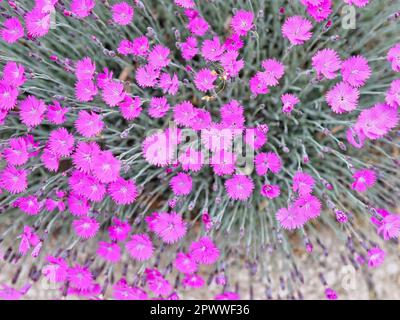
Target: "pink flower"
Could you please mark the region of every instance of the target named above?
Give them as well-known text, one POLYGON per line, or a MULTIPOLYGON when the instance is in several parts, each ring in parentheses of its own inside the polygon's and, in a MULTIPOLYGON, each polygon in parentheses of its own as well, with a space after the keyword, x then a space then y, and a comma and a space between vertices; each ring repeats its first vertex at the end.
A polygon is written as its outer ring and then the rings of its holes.
POLYGON ((149 65, 156 69, 160 69, 164 67, 168 66, 171 60, 168 57, 170 53, 170 51, 167 47, 160 45, 156 45, 156 47, 155 45, 150 53, 149 52, 148 59, 149 65))
POLYGON ((90 209, 90 205, 86 199, 82 196, 72 193, 68 196, 68 197, 67 201, 69 210, 73 216, 84 216, 88 214, 90 209))
POLYGON ((25 15, 25 24, 28 34, 29 35, 36 38, 42 37, 48 33, 50 28, 51 18, 51 14, 49 13, 42 12, 42 10, 37 8, 29 12, 25 15))
POLYGON ((334 86, 331 90, 327 92, 326 96, 326 100, 328 104, 331 108, 333 112, 338 113, 350 112, 356 109, 358 105, 359 96, 360 94, 358 89, 353 87, 345 82, 340 82, 334 86))
POLYGON ((283 105, 282 108, 282 112, 287 113, 289 113, 294 109, 295 105, 299 103, 300 101, 298 97, 296 95, 287 93, 289 94, 284 94, 281 96, 281 100, 283 105))
POLYGON ((186 274, 191 274, 197 271, 198 267, 197 264, 192 258, 189 254, 184 254, 186 253, 178 252, 174 262, 174 267, 180 272, 186 274))
POLYGON ((157 83, 157 78, 159 77, 160 73, 159 69, 154 68, 152 65, 149 64, 144 66, 139 67, 136 71, 136 80, 139 86, 144 88, 145 87, 154 87, 157 83))
POLYGON ((65 118, 66 113, 70 110, 66 107, 62 107, 60 103, 57 101, 53 101, 53 104, 52 104, 48 106, 46 116, 49 122, 55 124, 59 125, 65 122, 66 120, 66 116, 65 118))
POLYGON ((272 152, 267 152, 269 153, 260 153, 256 155, 254 162, 255 162, 256 170, 257 174, 261 176, 265 175, 268 171, 269 170, 273 173, 277 173, 281 170, 282 164, 282 162, 280 158, 276 153, 272 152))
POLYGON ((124 221, 122 221, 114 217, 112 220, 113 223, 108 229, 110 239, 114 241, 124 241, 128 236, 130 232, 131 228, 131 227, 128 222, 124 221))
POLYGON ((249 30, 250 31, 254 26, 253 22, 254 18, 254 14, 250 11, 240 10, 235 13, 236 14, 232 17, 231 24, 231 28, 232 28, 234 32, 240 36, 246 36, 249 30))
POLYGON ((235 175, 231 178, 225 181, 225 187, 229 198, 242 201, 246 200, 250 197, 252 193, 254 188, 254 184, 251 178, 243 175, 237 175, 239 174, 235 175))
POLYGON ((227 150, 232 147, 233 139, 233 134, 232 130, 224 128, 219 124, 213 124, 208 128, 202 130, 201 135, 201 141, 204 145, 206 149, 212 150, 213 152, 217 152, 221 150, 227 150))
POLYGON ((91 12, 94 8, 96 4, 95 0, 72 0, 71 5, 71 9, 72 13, 76 15, 79 18, 84 18, 91 14, 91 12))
POLYGON ((309 5, 307 8, 307 12, 318 22, 320 22, 328 18, 331 13, 333 12, 332 9, 332 1, 330 0, 321 0, 319 4, 317 5, 309 5))
POLYGON ((116 263, 120 261, 121 257, 121 250, 118 244, 114 243, 109 243, 101 241, 98 244, 97 255, 98 255, 107 261, 114 263, 116 263))
POLYGON ((107 183, 116 181, 119 177, 119 173, 121 165, 120 160, 114 157, 111 151, 103 151, 94 155, 93 160, 93 164, 92 171, 94 175, 97 179, 103 183, 107 183))
POLYGON ((194 37, 188 37, 185 42, 184 42, 180 44, 180 48, 182 56, 185 60, 191 60, 198 52, 197 43, 197 39, 194 37))
POLYGON ((3 22, 3 29, 1 29, 1 33, 0 34, 2 39, 6 42, 10 44, 14 43, 24 36, 24 30, 22 25, 18 18, 14 17, 7 19, 3 22))
POLYGON ((388 239, 398 238, 400 235, 400 215, 389 214, 383 218, 380 225, 378 229, 378 234, 382 234, 384 240, 390 240, 388 239))
POLYGON ((196 172, 200 170, 204 163, 204 156, 202 152, 201 151, 197 151, 193 148, 189 147, 179 155, 179 162, 182 166, 182 169, 186 171, 189 170, 196 172))
POLYGON ((297 214, 303 216, 308 220, 309 219, 313 219, 319 216, 321 211, 321 203, 318 198, 312 195, 306 195, 299 198, 295 201, 293 206, 293 210, 297 211, 297 214))
POLYGON ((157 296, 166 296, 170 294, 172 292, 173 288, 169 282, 169 281, 165 279, 157 269, 146 269, 145 271, 147 278, 146 276, 146 281, 149 289, 157 296))
POLYGON ((185 288, 187 287, 194 288, 199 288, 203 287, 205 283, 204 279, 200 276, 196 274, 186 274, 184 278, 182 279, 182 283, 185 288))
POLYGON ((174 155, 174 144, 168 138, 164 132, 160 133, 155 133, 145 139, 142 146, 143 150, 143 154, 145 158, 150 164, 162 167, 166 166, 172 162, 174 155))
POLYGON ((4 148, 3 155, 8 164, 15 166, 21 165, 25 164, 28 160, 29 158, 29 154, 27 149, 27 145, 25 140, 22 136, 18 138, 11 138, 9 141, 9 147, 5 149, 4 148))
POLYGON ((89 269, 87 267, 83 267, 79 265, 74 266, 68 269, 68 282, 69 280, 71 286, 78 289, 88 289, 91 287, 93 280, 93 276, 89 269))
POLYGON ((222 54, 219 60, 228 78, 229 77, 234 77, 238 76, 240 71, 243 69, 244 65, 244 61, 243 59, 237 60, 239 53, 236 51, 229 51, 223 54, 222 54))
POLYGON ((60 157, 47 147, 43 150, 43 152, 41 156, 41 160, 45 168, 49 170, 50 171, 56 172, 58 170, 60 157))
POLYGON ((102 93, 102 97, 106 104, 112 107, 117 106, 120 102, 124 100, 126 94, 124 90, 124 87, 123 83, 116 81, 111 81, 107 83, 103 89, 102 93))
POLYGON ((215 300, 240 300, 240 297, 238 293, 232 292, 224 292, 224 293, 216 295, 215 298, 215 300))
POLYGON ((33 196, 28 196, 26 197, 22 197, 17 199, 13 204, 14 207, 18 207, 20 210, 28 215, 32 215, 31 216, 39 214, 41 210, 41 205, 38 201, 37 197, 33 196))
POLYGON ((269 89, 267 85, 264 80, 261 72, 257 72, 249 81, 250 91, 255 95, 263 94, 267 94, 269 91, 269 89))
POLYGON ((55 283, 61 283, 66 281, 68 274, 68 265, 64 259, 62 258, 58 258, 51 256, 47 256, 46 260, 50 263, 46 265, 45 265, 42 270, 42 274, 45 276, 48 281, 55 283))
POLYGON ((353 4, 358 7, 365 7, 369 2, 369 0, 344 0, 345 3, 351 5, 353 4))
POLYGON ((12 166, 8 166, 4 168, 0 174, 0 187, 1 187, 11 193, 14 194, 20 193, 25 191, 28 185, 27 180, 27 172, 23 169, 19 170, 12 166))
POLYGON ((52 131, 49 136, 48 142, 48 146, 51 151, 56 155, 61 157, 64 156, 68 156, 72 153, 74 146, 74 139, 73 135, 68 132, 65 128, 62 127, 60 128, 52 131))
POLYGON ((383 264, 385 257, 385 251, 384 251, 378 247, 372 247, 368 252, 368 265, 370 268, 374 268, 379 266, 382 264, 383 264))
POLYGON ((354 173, 353 176, 354 181, 352 185, 352 189, 357 191, 360 192, 364 192, 366 191, 374 185, 376 181, 376 174, 373 170, 367 169, 361 169, 354 173))
POLYGON ((237 160, 236 154, 230 152, 223 149, 215 151, 211 159, 211 164, 216 175, 220 176, 233 174, 236 168, 236 158, 237 160))
POLYGON ((139 288, 129 286, 126 281, 127 280, 123 278, 116 282, 113 286, 113 298, 117 300, 147 300, 148 296, 146 292, 139 288))
POLYGON ((123 178, 119 178, 114 182, 110 183, 108 187, 108 191, 111 196, 112 199, 119 205, 124 205, 133 203, 136 200, 138 193, 136 186, 133 181, 129 180, 124 180, 123 178))
POLYGON ((395 128, 399 120, 398 114, 396 109, 389 106, 385 104, 377 104, 370 109, 366 109, 361 112, 358 118, 354 127, 355 130, 370 139, 374 140, 382 137, 386 135, 391 129, 395 128))
POLYGON ((176 105, 173 109, 173 117, 175 122, 179 125, 186 126, 190 126, 192 122, 193 119, 196 115, 195 109, 192 103, 188 101, 185 101, 181 103, 176 105))
POLYGON ((258 77, 260 78, 262 82, 268 86, 276 86, 278 83, 279 79, 281 79, 284 74, 284 66, 282 63, 275 59, 267 59, 262 62, 262 67, 263 67, 265 71, 263 72, 258 73, 258 77))
POLYGON ((164 94, 169 93, 167 94, 175 95, 178 91, 180 83, 177 75, 175 74, 174 73, 172 77, 167 73, 163 73, 160 77, 159 82, 159 87, 162 89, 164 94))
POLYGON ((217 61, 224 51, 224 47, 222 46, 220 42, 219 37, 215 36, 212 40, 208 40, 208 39, 204 40, 201 50, 201 53, 204 58, 209 61, 217 61))
POLYGON ((88 217, 82 217, 81 219, 73 221, 72 225, 77 235, 82 238, 85 239, 93 238, 96 234, 99 229, 100 225, 96 220, 96 219, 88 217))
POLYGON ((246 129, 245 140, 246 144, 247 144, 255 150, 259 150, 267 141, 266 132, 263 131, 258 128, 248 128, 246 129))
POLYGON ((210 238, 205 235, 196 242, 192 242, 190 246, 190 255, 194 261, 200 264, 207 264, 205 265, 213 264, 219 259, 220 253, 219 249, 218 249, 210 238))
POLYGON ((201 69, 200 71, 196 73, 194 80, 197 89, 203 92, 214 89, 215 85, 214 86, 214 82, 217 78, 217 77, 216 73, 208 69, 201 69))
POLYGON ((75 83, 75 95, 78 100, 82 102, 85 102, 92 101, 94 96, 98 94, 98 90, 95 84, 92 80, 81 80, 75 83))
POLYGON ((325 291, 325 295, 328 300, 337 300, 337 295, 336 291, 332 290, 331 288, 327 288, 325 291))
POLYGON ((306 221, 308 219, 303 215, 302 215, 300 211, 296 210, 292 207, 288 207, 290 208, 282 208, 278 210, 276 214, 276 218, 279 222, 282 228, 284 229, 291 230, 302 227, 306 221))
POLYGON ((148 54, 149 46, 149 42, 147 37, 145 36, 141 36, 136 38, 132 41, 132 54, 133 54, 137 56, 145 56, 148 54))
POLYGON ((311 29, 313 28, 312 23, 307 19, 300 16, 294 16, 287 18, 282 28, 282 32, 284 36, 289 40, 292 45, 302 45, 312 37, 311 29))
POLYGON ((232 34, 226 38, 224 45, 226 50, 231 50, 236 51, 240 50, 243 46, 244 45, 243 41, 238 34, 232 33, 234 34, 232 34))
POLYGON ((133 54, 134 49, 133 48, 133 43, 130 41, 126 39, 123 39, 119 44, 118 48, 117 49, 118 53, 123 54, 121 55, 126 55, 133 54))
POLYGON ((222 121, 223 125, 233 129, 238 128, 243 129, 245 119, 243 114, 244 110, 243 106, 240 105, 238 101, 234 100, 231 100, 230 102, 223 105, 220 109, 221 119, 221 123, 222 121))
POLYGON ((6 111, 10 110, 14 108, 17 102, 17 98, 19 93, 17 87, 11 86, 6 83, 2 80, 0 80, 0 109, 6 111))
POLYGON ((323 76, 328 79, 333 79, 337 76, 336 72, 341 69, 342 63, 338 54, 335 50, 329 48, 327 49, 323 49, 318 51, 312 58, 312 66, 316 71, 318 76, 323 76))
POLYGON ((93 177, 77 170, 75 170, 71 175, 69 179, 69 184, 71 188, 76 194, 81 195, 90 200, 95 202, 99 202, 103 199, 106 192, 105 186, 103 184, 93 177))
POLYGON ((189 22, 187 26, 187 27, 192 34, 199 36, 204 36, 204 34, 208 31, 209 27, 209 24, 202 18, 198 16, 197 16, 192 19, 189 22))
POLYGON ((171 244, 176 242, 182 239, 186 233, 186 222, 183 221, 182 216, 173 211, 171 214, 165 212, 161 212, 154 215, 152 219, 148 219, 150 229, 154 232, 166 243, 171 244))
POLYGON ((371 75, 371 70, 368 64, 368 60, 364 57, 359 55, 360 56, 353 56, 344 61, 342 66, 341 73, 342 71, 343 80, 349 84, 354 87, 360 87, 364 85, 366 81, 371 75))
POLYGON ((140 98, 138 97, 133 97, 133 98, 127 95, 126 95, 123 101, 119 103, 119 107, 122 115, 126 120, 132 120, 138 117, 142 111, 142 106, 141 108, 142 103, 140 98))
POLYGON ((167 99, 164 97, 152 97, 150 101, 150 106, 148 111, 149 115, 153 118, 161 118, 165 116, 169 110, 170 106, 168 103, 167 99))
POLYGON ((277 185, 272 185, 266 184, 262 186, 261 191, 261 195, 270 199, 273 199, 279 197, 280 193, 280 187, 277 185))
POLYGON ((27 98, 20 103, 20 111, 19 113, 21 121, 24 124, 28 127, 34 127, 38 125, 42 122, 46 110, 46 106, 44 101, 40 100, 33 96, 29 95, 27 98))
POLYGON ((400 72, 400 43, 398 43, 388 51, 387 58, 388 61, 391 62, 391 66, 393 71, 398 72, 400 72))
POLYGON ((146 234, 135 234, 137 235, 132 235, 131 240, 126 243, 125 246, 130 256, 136 260, 140 261, 144 261, 149 259, 152 257, 154 249, 153 245, 148 235, 146 234))
POLYGON ((195 6, 195 4, 193 0, 174 0, 175 4, 181 7, 186 9, 191 8, 195 6))
POLYGON ((171 187, 174 194, 178 196, 181 195, 189 195, 192 190, 192 179, 189 174, 183 173, 179 173, 171 179, 170 184, 171 187))
POLYGON ((23 233, 17 237, 22 240, 21 241, 19 247, 19 252, 23 255, 25 255, 31 248, 36 246, 40 243, 40 239, 38 236, 30 226, 24 226, 23 233))
POLYGON ((104 126, 104 122, 100 119, 102 119, 101 115, 83 110, 78 113, 78 117, 74 124, 76 129, 78 133, 87 138, 93 137, 97 135, 102 131, 104 126))
POLYGON ((293 180, 293 190, 294 192, 298 192, 300 196, 304 196, 308 195, 312 192, 315 182, 312 176, 306 173, 299 171, 294 175, 293 180))
POLYGON ((390 87, 386 94, 386 98, 385 99, 387 104, 391 107, 396 108, 400 107, 400 79, 397 79, 392 82, 390 87))
POLYGON ((75 74, 77 78, 79 81, 84 80, 92 80, 96 69, 96 65, 95 64, 89 57, 85 57, 77 62, 76 65, 75 74))
POLYGON ((14 63, 16 62, 8 61, 4 67, 3 72, 3 78, 2 80, 10 86, 19 87, 24 84, 26 80, 25 75, 25 68, 20 64, 14 63))
POLYGON ((124 26, 130 24, 133 18, 134 12, 134 10, 128 3, 124 2, 119 2, 121 3, 114 4, 111 8, 113 21, 118 24, 124 26))
POLYGON ((100 153, 100 148, 96 142, 79 142, 72 157, 72 160, 75 167, 80 170, 86 173, 92 172, 91 171, 93 167, 93 158, 100 153))
POLYGON ((108 70, 108 68, 105 68, 104 67, 103 72, 99 73, 97 77, 97 84, 99 88, 104 89, 107 84, 113 79, 113 72, 108 70))

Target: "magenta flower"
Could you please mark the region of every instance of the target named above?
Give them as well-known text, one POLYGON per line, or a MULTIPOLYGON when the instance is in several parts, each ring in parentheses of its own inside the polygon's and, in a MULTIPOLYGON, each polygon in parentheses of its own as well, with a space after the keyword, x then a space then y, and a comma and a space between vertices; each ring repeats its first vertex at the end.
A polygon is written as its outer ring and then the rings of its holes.
POLYGON ((382 264, 383 264, 385 257, 385 251, 381 249, 378 247, 372 247, 368 252, 368 265, 370 268, 374 268, 379 266, 382 264))
POLYGON ((74 15, 79 18, 84 18, 90 15, 96 4, 95 0, 72 0, 71 5, 71 10, 74 15))
POLYGON ((238 293, 232 292, 224 292, 224 293, 216 295, 215 298, 215 300, 240 300, 240 297, 238 293))
POLYGON ((246 200, 250 197, 252 193, 254 188, 254 184, 252 179, 249 177, 242 175, 237 175, 239 174, 235 175, 231 178, 225 181, 225 187, 228 194, 229 198, 242 201, 246 200))
POLYGON ((312 66, 316 71, 318 76, 323 76, 328 79, 334 79, 337 75, 337 71, 341 69, 342 62, 338 54, 335 50, 329 48, 327 49, 323 49, 318 51, 312 58, 312 66))
POLYGON ((197 38, 193 37, 188 37, 185 42, 183 42, 180 44, 180 48, 182 56, 185 60, 190 60, 198 53, 197 42, 197 38))
POLYGON ((173 144, 169 142, 169 141, 165 133, 155 133, 145 139, 142 146, 143 150, 143 155, 148 162, 154 165, 162 167, 166 166, 172 162, 174 155, 173 144))
POLYGON ((237 157, 236 154, 232 153, 232 152, 223 149, 216 151, 213 155, 211 159, 211 164, 216 175, 220 176, 233 174, 236 168, 236 161, 237 157))
POLYGON ((99 181, 103 183, 107 183, 116 181, 119 177, 119 173, 121 165, 120 160, 114 157, 111 151, 102 151, 94 155, 93 160, 93 164, 92 171, 94 175, 99 181))
POLYGON ((202 152, 189 147, 179 155, 179 162, 182 166, 182 169, 186 171, 190 170, 194 172, 198 172, 202 167, 204 163, 204 156, 202 152))
POLYGON ((124 221, 122 221, 114 217, 112 220, 113 223, 108 229, 110 239, 114 241, 124 241, 128 236, 130 232, 131 228, 131 227, 128 222, 124 221))
POLYGON ((42 37, 48 33, 50 28, 51 17, 50 13, 48 13, 42 12, 42 10, 38 8, 36 8, 29 12, 25 15, 25 24, 28 34, 32 37, 37 38, 42 37))
POLYGON ((182 279, 182 283, 185 288, 189 287, 190 288, 199 288, 203 287, 205 283, 204 279, 200 276, 196 274, 186 274, 184 278, 182 279))
POLYGON ((243 59, 237 60, 239 53, 236 51, 229 51, 225 53, 220 56, 219 60, 220 62, 222 67, 223 67, 227 77, 234 77, 238 76, 240 71, 243 69, 244 65, 244 61, 243 59))
POLYGON ((337 300, 338 297, 336 291, 332 290, 334 289, 328 288, 325 291, 325 295, 328 300, 337 300))
POLYGON ((95 236, 99 229, 100 225, 96 220, 96 219, 88 217, 82 217, 81 219, 73 221, 72 225, 77 235, 82 238, 85 239, 93 238, 95 236))
POLYGON ((170 51, 167 47, 160 45, 156 45, 156 47, 155 45, 150 53, 149 52, 148 59, 149 65, 153 67, 155 69, 160 69, 164 67, 168 66, 171 60, 168 57, 170 53, 170 51))
POLYGON ((400 79, 397 79, 392 82, 390 87, 386 94, 385 102, 391 107, 396 108, 400 107, 400 79))
POLYGON ((176 257, 174 261, 174 267, 180 272, 186 274, 192 274, 198 270, 198 268, 197 264, 192 258, 189 254, 184 254, 186 253, 179 252, 176 257))
POLYGON ((194 80, 197 89, 203 92, 214 89, 215 85, 214 86, 214 82, 217 78, 217 75, 212 71, 208 69, 203 69, 196 73, 194 80))
POLYGON ((138 56, 145 56, 148 54, 149 48, 149 41, 147 37, 145 36, 141 36, 136 38, 132 41, 132 54, 138 56))
POLYGON ((111 8, 113 21, 118 24, 123 26, 127 25, 131 23, 134 15, 134 10, 128 3, 124 2, 119 2, 121 3, 114 4, 111 8))
POLYGON ((20 103, 20 111, 19 113, 21 121, 24 124, 28 127, 34 127, 39 125, 42 121, 44 117, 46 110, 46 106, 44 101, 40 100, 33 96, 29 95, 27 98, 20 103))
POLYGON ((18 137, 20 138, 11 138, 9 141, 9 147, 5 149, 4 148, 3 155, 8 164, 15 166, 23 165, 24 164, 28 161, 29 157, 29 155, 26 142, 24 138, 22 137, 18 137))
POLYGON ((129 180, 124 180, 123 178, 119 178, 114 182, 110 183, 108 187, 108 191, 111 196, 112 199, 119 205, 124 205, 133 203, 136 199, 138 194, 137 188, 133 181, 129 180))
POLYGON ((109 243, 102 241, 101 240, 98 244, 97 255, 98 255, 103 258, 103 259, 112 263, 116 263, 120 261, 121 257, 121 250, 118 244, 114 243, 109 243))
POLYGON ((149 259, 152 257, 154 249, 153 245, 148 235, 146 234, 135 234, 137 235, 132 235, 131 240, 127 242, 126 242, 125 246, 130 256, 136 260, 140 261, 144 261, 149 259))
POLYGON ((132 120, 138 117, 142 111, 142 106, 141 108, 142 103, 141 99, 139 97, 135 97, 133 98, 127 95, 126 95, 123 101, 119 103, 119 107, 122 115, 126 120, 132 120))
POLYGON ((149 225, 149 229, 155 233, 161 238, 163 242, 170 244, 174 243, 182 239, 186 233, 186 222, 181 218, 183 217, 175 212, 169 214, 165 212, 154 214, 151 218, 147 220, 149 225))
POLYGON ((246 36, 249 30, 250 31, 254 26, 253 22, 254 20, 254 15, 251 11, 239 10, 238 10, 232 18, 231 23, 231 27, 236 34, 240 36, 246 36))
POLYGON ((344 0, 345 3, 350 5, 354 5, 358 7, 364 7, 368 4, 370 0, 344 0))
POLYGON ((212 38, 214 39, 208 40, 209 39, 204 40, 201 50, 201 53, 204 58, 209 61, 217 61, 224 52, 224 48, 222 44, 220 42, 219 37, 216 36, 212 38))
POLYGON ((328 104, 331 108, 333 112, 338 113, 350 112, 356 109, 358 105, 359 96, 360 94, 358 89, 352 86, 345 82, 340 82, 334 86, 331 90, 327 92, 326 96, 326 100, 328 104))
POLYGON ((389 106, 385 104, 376 104, 376 105, 368 109, 363 110, 360 114, 355 124, 354 129, 362 134, 366 137, 373 140, 380 138, 386 135, 391 129, 395 128, 398 123, 399 119, 396 109, 389 106))
POLYGON ((284 74, 284 65, 279 61, 275 59, 267 59, 262 62, 262 67, 263 67, 265 71, 263 72, 258 73, 258 77, 262 80, 261 81, 268 86, 276 86, 284 74))
POLYGON ((148 111, 149 115, 153 118, 161 118, 165 116, 169 110, 170 106, 168 103, 167 99, 164 97, 152 97, 150 101, 150 105, 148 111))
POLYGON ((174 194, 178 196, 183 195, 189 195, 192 190, 192 185, 193 185, 191 176, 185 173, 179 173, 171 179, 170 184, 171 187, 174 194))
POLYGON ((101 115, 95 113, 82 110, 78 113, 78 117, 74 124, 76 129, 78 133, 87 138, 93 137, 97 135, 103 130, 104 124, 101 115))
POLYGON ((328 18, 333 11, 332 8, 332 1, 330 0, 322 0, 316 5, 309 5, 307 6, 307 10, 308 14, 314 18, 317 22, 320 22, 328 18))
POLYGON ((264 146, 267 141, 266 133, 269 131, 264 131, 258 128, 248 128, 246 129, 245 138, 245 142, 255 150, 258 150, 264 146))
POLYGON ((1 80, 0 83, 0 109, 6 111, 10 110, 14 108, 17 102, 17 98, 19 93, 17 88, 13 86, 8 85, 8 84, 1 80))
POLYGON ((62 107, 60 103, 57 101, 53 101, 53 104, 49 105, 48 106, 46 114, 47 120, 51 123, 58 125, 63 124, 66 120, 66 115, 70 109, 66 107, 62 107))
POLYGON ((218 249, 210 238, 206 236, 204 236, 197 241, 191 243, 189 250, 190 254, 194 261, 200 264, 204 264, 208 265, 213 264, 219 259, 220 253, 219 249, 218 249))
POLYGON ((378 234, 380 234, 383 236, 384 240, 387 240, 397 238, 400 236, 400 217, 399 215, 391 214, 387 214, 382 220, 378 228, 378 234))
POLYGON ((88 203, 87 199, 82 196, 72 193, 70 193, 67 200, 69 210, 73 216, 81 217, 82 216, 86 216, 89 212, 90 208, 90 204, 88 203))
POLYGON ((55 172, 58 170, 60 157, 53 152, 50 148, 46 147, 43 151, 42 155, 41 156, 41 160, 45 168, 49 170, 50 171, 55 172))
POLYGON ((123 83, 116 81, 111 81, 107 83, 103 89, 102 93, 102 97, 106 104, 112 107, 117 106, 120 102, 124 100, 126 94, 124 90, 124 87, 123 83))
POLYGON ((309 219, 313 219, 319 216, 321 212, 321 208, 322 206, 320 200, 316 197, 312 195, 306 195, 299 198, 294 202, 292 210, 295 210, 299 216, 304 216, 307 220, 309 219))
POLYGON ((67 278, 71 286, 78 289, 88 289, 92 286, 93 280, 93 276, 89 269, 86 267, 81 266, 77 264, 77 265, 68 269, 68 276, 67 278))
POLYGON ((366 191, 374 185, 376 181, 376 174, 373 170, 367 169, 361 169, 354 173, 353 176, 354 181, 352 185, 352 189, 357 191, 360 192, 364 192, 366 191))
POLYGON ((191 8, 192 8, 196 5, 195 4, 193 0, 174 0, 174 1, 176 5, 186 9, 191 8))
POLYGON ((146 279, 147 285, 150 291, 151 291, 157 296, 167 296, 172 292, 173 288, 169 281, 165 279, 157 269, 147 269, 145 270, 147 278, 146 279))
POLYGON ((186 126, 190 126, 194 117, 195 117, 196 113, 195 114, 195 109, 192 103, 188 101, 184 101, 179 104, 175 105, 173 109, 173 117, 175 122, 179 125, 186 126))
POLYGON ((8 166, 2 170, 0 174, 0 187, 4 189, 13 194, 21 193, 25 191, 28 185, 27 178, 27 172, 23 169, 17 169, 12 166, 8 166))
POLYGON ((209 24, 202 18, 198 16, 190 19, 190 20, 187 26, 188 30, 193 34, 199 36, 204 36, 206 32, 207 32, 209 28, 209 24))
POLYGON ((178 91, 180 83, 177 75, 175 73, 171 78, 171 75, 167 73, 162 73, 159 80, 159 87, 162 89, 164 94, 166 94, 175 95, 178 91))
POLYGON ((294 192, 298 192, 300 196, 304 196, 308 195, 312 192, 315 182, 313 178, 313 177, 306 173, 299 171, 294 175, 293 180, 293 190, 294 192))
POLYGON ((20 210, 28 215, 32 215, 31 216, 39 214, 41 210, 41 205, 38 200, 37 197, 33 196, 29 196, 25 197, 22 197, 17 199, 13 204, 14 207, 18 207, 20 210))
POLYGON ((139 288, 130 286, 127 283, 125 278, 122 278, 113 285, 113 298, 117 300, 147 300, 148 296, 146 292, 139 288))
POLYGON ((357 88, 363 86, 368 79, 371 75, 371 70, 368 64, 368 60, 364 57, 359 55, 357 56, 353 56, 343 62, 341 70, 343 78, 343 80, 352 86, 357 88))
POLYGON ((276 218, 279 222, 282 228, 284 229, 291 230, 302 227, 306 221, 307 219, 303 214, 302 216, 301 212, 292 207, 288 207, 290 208, 283 208, 279 209, 276 213, 276 218))
POLYGON ((96 142, 79 142, 72 156, 72 161, 75 167, 83 172, 88 173, 92 172, 93 166, 93 161, 94 157, 100 153, 100 148, 96 142))
POLYGON ((260 192, 262 196, 272 199, 279 197, 280 193, 280 188, 278 185, 274 185, 267 184, 263 185, 260 192))
POLYGON ((269 153, 260 153, 256 155, 254 162, 255 162, 256 170, 257 174, 261 176, 265 175, 268 171, 269 170, 273 173, 277 173, 281 170, 282 164, 282 162, 280 158, 276 153, 272 152, 267 152, 269 153))
POLYGON ((24 226, 23 233, 17 237, 19 238, 17 239, 21 239, 18 251, 19 251, 20 254, 25 255, 32 247, 36 247, 40 242, 40 238, 39 237, 30 226, 24 226))
POLYGON ((74 146, 74 139, 73 135, 69 133, 66 129, 61 127, 61 128, 52 131, 49 136, 48 142, 48 146, 51 151, 56 155, 62 157, 68 156, 72 153, 74 146))
POLYGON ((285 22, 282 27, 282 32, 284 37, 288 39, 292 45, 301 45, 310 39, 311 39, 312 35, 311 29, 313 28, 312 23, 307 19, 300 16, 293 16, 288 18, 287 18, 285 22))
POLYGON ((154 68, 152 65, 149 64, 144 66, 139 67, 136 71, 136 80, 139 86, 144 88, 147 87, 154 87, 157 83, 157 78, 159 77, 160 73, 159 69, 154 68))
POLYGON ((81 80, 75 83, 75 95, 78 100, 82 102, 85 102, 92 101, 94 96, 97 95, 98 91, 97 87, 93 81, 91 80, 81 80))
POLYGON ((43 267, 42 272, 42 273, 46 278, 49 281, 55 283, 61 283, 66 281, 67 280, 68 272, 68 265, 64 259, 62 258, 58 258, 51 256, 47 256, 46 260, 50 263, 43 267))
POLYGON ((250 90, 254 95, 265 94, 269 93, 269 89, 263 77, 262 72, 257 72, 255 76, 254 76, 249 80, 249 84, 250 90))
POLYGON ((387 58, 387 59, 391 64, 392 70, 396 72, 400 72, 400 43, 398 43, 388 51, 387 58))
POLYGON ((289 113, 294 109, 295 105, 299 103, 300 102, 299 98, 296 95, 288 93, 287 94, 283 94, 281 97, 282 104, 283 104, 282 108, 282 112, 287 113, 289 113))
POLYGON ((1 38, 6 42, 10 44, 14 43, 24 36, 24 30, 22 25, 18 18, 14 17, 7 19, 3 22, 3 29, 1 29, 0 34, 1 38))
POLYGON ((4 67, 3 72, 3 78, 2 80, 7 84, 14 87, 19 87, 24 84, 26 80, 25 73, 25 68, 20 64, 16 63, 12 61, 8 61, 4 67))
POLYGON ((84 80, 92 80, 94 76, 95 70, 96 72, 96 66, 94 62, 89 57, 85 57, 77 62, 76 65, 75 74, 77 78, 79 81, 84 80))

